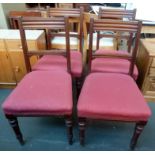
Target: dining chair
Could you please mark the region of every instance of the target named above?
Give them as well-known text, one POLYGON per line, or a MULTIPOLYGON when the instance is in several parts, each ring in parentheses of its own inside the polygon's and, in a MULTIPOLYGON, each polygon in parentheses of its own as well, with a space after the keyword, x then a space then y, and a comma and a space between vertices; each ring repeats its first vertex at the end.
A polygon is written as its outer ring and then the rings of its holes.
POLYGON ((134 9, 132 10, 118 9, 111 9, 101 8, 100 6, 99 11, 99 19, 111 19, 126 20, 135 20, 136 15, 136 11, 138 10, 134 9))
POLYGON ((20 16, 25 17, 41 17, 41 11, 37 10, 38 11, 34 11, 30 10, 32 11, 10 11, 8 16, 9 18, 11 29, 18 29, 18 27, 17 18, 15 18, 20 16))
MULTIPOLYGON (((122 31, 116 31, 108 30, 112 32, 111 34, 101 33, 104 31, 98 31, 97 34, 98 35, 97 38, 96 51, 94 51, 95 53, 100 55, 100 54, 104 53, 108 54, 115 54, 113 55, 117 54, 115 53, 125 55, 132 54, 133 50, 134 43, 135 37, 133 33, 131 32, 129 37, 125 37, 121 38, 120 37, 116 37, 116 33, 118 33, 117 36, 119 36, 123 35, 122 32, 125 35, 126 32, 122 31), (111 50, 99 49, 99 43, 102 38, 110 38, 114 40, 123 40, 123 49, 121 50, 111 50)), ((130 64, 128 60, 120 59, 116 59, 112 57, 107 58, 101 57, 99 59, 99 57, 92 60, 91 72, 99 72, 97 71, 108 72, 125 73, 127 73, 130 64)), ((138 77, 138 70, 136 64, 134 64, 133 76, 136 81, 138 77)), ((107 22, 105 25, 111 24, 109 19, 104 19, 108 21, 107 22)), ((116 14, 117 16, 114 17, 123 17, 116 14)), ((116 22, 118 21, 118 23, 122 21, 119 20, 116 20, 116 22)), ((129 14, 124 14, 127 16, 129 14)))
MULTIPOLYGON (((26 67, 28 74, 24 76, 24 77, 21 81, 4 102, 2 106, 4 112, 6 117, 11 125, 15 133, 17 138, 21 144, 25 144, 24 143, 23 137, 18 124, 17 117, 35 117, 46 116, 50 117, 54 116, 65 117, 66 124, 67 128, 68 138, 69 144, 72 144, 73 133, 72 130, 72 109, 73 105, 72 92, 72 82, 70 66, 70 56, 69 37, 68 22, 68 18, 50 18, 32 17, 34 18, 26 17, 19 17, 17 18, 21 39, 22 45, 25 61, 26 67), (50 50, 30 51, 27 46, 26 37, 25 31, 29 31, 30 29, 33 34, 32 30, 42 29, 43 25, 45 29, 54 30, 53 35, 58 30, 61 29, 65 31, 66 39, 66 50, 50 50), (32 71, 29 58, 34 55, 47 55, 60 56, 60 62, 63 57, 66 57, 65 62, 67 67, 66 71, 59 69, 48 71, 32 71), (31 22, 31 27, 29 23, 29 22, 31 22)), ((47 35, 52 35, 51 33, 47 35)))
MULTIPOLYGON (((98 18, 99 19, 104 19, 121 20, 135 20, 136 13, 136 9, 131 10, 117 9, 104 9, 100 7, 99 9, 98 18)), ((122 42, 119 40, 115 38, 111 38, 109 37, 105 38, 101 38, 99 42, 96 40, 98 40, 98 36, 97 32, 94 32, 93 39, 93 49, 96 50, 100 49, 109 50, 113 51, 118 50, 122 42)), ((84 47, 84 51, 85 51, 89 49, 89 33, 87 39, 85 39, 84 47)), ((101 33, 106 34, 113 34, 113 32, 111 31, 101 31, 101 33)))
MULTIPOLYGON (((122 20, 135 20, 136 13, 136 9, 131 10, 117 9, 104 9, 100 7, 99 9, 98 18, 101 19, 105 19, 122 20)), ((94 44, 93 48, 96 49, 100 48, 100 49, 117 50, 118 48, 118 40, 117 40, 114 38, 101 38, 100 43, 99 45, 97 41, 98 34, 96 32, 94 35, 93 46, 94 44)), ((110 31, 102 31, 101 33, 111 34, 114 32, 110 31)))
MULTIPOLYGON (((115 20, 113 19, 118 20, 135 20, 136 15, 136 11, 138 10, 134 9, 132 10, 116 9, 105 9, 104 7, 104 9, 100 7, 99 10, 99 19, 111 19, 115 20)), ((111 41, 112 42, 111 44, 113 45, 114 49, 117 49, 118 50, 121 43, 121 41, 113 38, 111 41)), ((103 32, 106 33, 114 33, 111 31, 107 32, 103 32)), ((109 40, 111 39, 109 38, 108 38, 109 40)))
MULTIPOLYGON (((140 21, 122 21, 102 19, 91 19, 90 24, 90 31, 89 62, 89 73, 85 80, 78 100, 77 109, 79 121, 79 128, 80 144, 83 145, 85 144, 85 128, 87 119, 93 119, 104 120, 109 121, 109 120, 125 122, 135 122, 136 124, 135 130, 132 138, 130 144, 130 148, 134 149, 136 145, 139 136, 143 130, 145 125, 147 124, 148 120, 151 115, 151 111, 135 82, 133 74, 134 67, 139 40, 142 22, 140 21), (131 54, 125 53, 100 53, 102 54, 97 53, 93 53, 93 31, 101 32, 99 31, 108 31, 127 32, 125 33, 116 33, 108 36, 108 37, 113 36, 117 38, 123 38, 128 39, 131 35, 129 34, 134 34, 135 38, 135 43, 133 47, 133 51, 131 54), (129 62, 128 67, 128 72, 122 73, 124 72, 117 72, 113 71, 103 72, 98 71, 94 73, 91 72, 93 65, 93 59, 95 60, 97 58, 102 60, 102 56, 106 66, 106 60, 113 58, 115 60, 123 60, 129 62)), ((100 34, 100 37, 107 37, 107 34, 100 34)))
MULTIPOLYGON (((74 9, 68 8, 47 8, 48 12, 49 13, 47 13, 49 17, 62 17, 67 16, 69 19, 69 23, 70 27, 73 26, 73 31, 75 27, 76 28, 79 30, 76 32, 70 32, 69 37, 70 35, 70 45, 71 53, 70 51, 71 65, 71 74, 73 78, 74 78, 76 82, 77 94, 79 94, 81 88, 81 84, 83 73, 82 53, 83 49, 82 51, 83 45, 82 47, 83 35, 83 8, 78 8, 74 9)), ((43 56, 33 68, 33 70, 53 70, 53 67, 60 68, 66 68, 64 64, 65 59, 60 62, 60 61, 56 64, 53 66, 52 61, 54 58, 56 62, 58 60, 53 57, 54 56, 43 56)), ((52 35, 47 39, 48 41, 48 49, 64 49, 64 48, 66 45, 64 34, 63 30, 56 34, 58 35, 52 35)))
MULTIPOLYGON (((50 17, 65 17, 65 16, 69 17, 70 29, 70 49, 73 50, 77 50, 82 53, 83 49, 82 45, 83 39, 83 7, 79 7, 81 8, 47 8, 47 15, 50 17)), ((62 36, 61 39, 59 36, 51 39, 51 44, 52 48, 61 48, 63 49, 65 45, 65 40, 62 36)), ((60 32, 60 35, 63 35, 63 32, 60 32)))

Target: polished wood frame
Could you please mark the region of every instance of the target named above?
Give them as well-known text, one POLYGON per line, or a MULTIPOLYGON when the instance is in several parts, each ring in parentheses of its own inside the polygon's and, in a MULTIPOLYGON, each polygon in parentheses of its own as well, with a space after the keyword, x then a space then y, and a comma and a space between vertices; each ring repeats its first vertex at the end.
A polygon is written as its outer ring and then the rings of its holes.
MULTIPOLYGON (((70 37, 73 37, 78 38, 79 42, 79 50, 81 53, 83 57, 83 34, 84 36, 83 29, 84 13, 84 9, 83 7, 77 8, 51 8, 47 7, 47 16, 50 17, 68 17, 69 19, 70 26, 73 26, 73 29, 78 29, 78 33, 76 34, 69 34, 70 37)), ((77 92, 77 96, 79 96, 82 85, 83 77, 79 77, 75 77, 77 92)), ((52 44, 50 42, 48 48, 51 49, 52 44)), ((63 36, 63 34, 59 34, 59 36, 63 36)), ((61 46, 60 44, 59 49, 61 46)), ((71 44, 70 47, 71 49, 71 44)), ((83 72, 82 75, 83 76, 83 72)))
MULTIPOLYGON (((95 19, 91 18, 90 23, 90 31, 89 50, 89 62, 88 66, 89 70, 88 73, 92 72, 91 71, 91 63, 94 58, 111 58, 118 59, 116 58, 122 59, 126 59, 130 61, 130 65, 128 74, 132 77, 133 75, 133 71, 137 53, 138 46, 139 42, 142 23, 141 21, 125 21, 117 20, 99 19, 95 19), (95 30, 99 34, 98 39, 98 40, 103 37, 122 38, 129 40, 130 42, 128 45, 130 48, 128 48, 129 55, 127 54, 124 55, 120 54, 106 54, 108 53, 99 54, 93 53, 93 34, 95 30), (122 32, 126 32, 130 33, 128 35, 123 33, 116 33, 112 35, 102 34, 100 34, 100 31, 107 31, 122 32), (131 50, 131 36, 135 36, 135 43, 133 48, 131 50)), ((144 127, 147 123, 147 121, 142 121, 140 120, 136 122, 135 130, 130 143, 130 149, 133 150, 134 150, 137 143, 138 139, 144 128, 144 127)), ((86 118, 79 117, 79 122, 78 120, 79 128, 79 134, 80 144, 83 145, 85 144, 85 137, 86 119, 89 119, 85 117, 86 118)), ((132 121, 130 122, 134 122, 136 121, 132 121)))
POLYGON ((70 34, 71 37, 75 37, 78 38, 79 42, 79 50, 83 55, 83 45, 82 47, 83 41, 83 25, 84 15, 84 11, 83 7, 77 8, 49 8, 48 6, 47 11, 47 16, 50 17, 68 17, 69 19, 69 23, 72 24, 76 24, 77 26, 73 28, 75 29, 77 28, 78 29, 78 33, 76 34, 70 34))
MULTIPOLYGON (((69 38, 68 19, 67 17, 63 18, 50 18, 32 17, 17 17, 18 24, 21 38, 22 45, 25 61, 27 72, 31 72, 30 57, 34 55, 42 56, 43 55, 62 55, 67 57, 67 67, 69 75, 70 73, 70 55, 69 38), (65 30, 66 44, 66 50, 64 51, 57 50, 53 50, 33 51, 29 51, 27 45, 25 31, 27 29, 44 29, 48 30, 48 37, 50 37, 50 35, 54 35, 56 33, 51 33, 51 30, 56 30, 61 29, 65 30)), ((15 134, 21 145, 25 144, 24 143, 24 140, 21 132, 19 127, 17 117, 28 117, 39 116, 40 118, 40 115, 25 115, 9 114, 5 114, 5 115, 9 122, 15 134)), ((72 115, 66 115, 64 116, 66 123, 68 139, 69 144, 72 144, 73 140, 73 134, 72 129, 73 131, 72 115)), ((50 116, 52 115, 47 115, 50 116)))
POLYGON ((11 29, 18 29, 19 28, 18 25, 16 18, 20 16, 25 17, 41 17, 41 12, 39 10, 35 11, 31 11, 33 10, 29 11, 10 11, 8 16, 9 18, 11 29))
POLYGON ((135 20, 136 12, 137 10, 135 9, 131 10, 117 9, 104 9, 100 7, 99 10, 99 16, 98 14, 99 19, 110 19, 123 20, 123 18, 127 18, 129 20, 135 20))
MULTIPOLYGON (((99 57, 103 57, 118 58, 130 60, 130 62, 129 75, 133 76, 133 72, 134 66, 136 59, 137 52, 139 43, 140 35, 142 24, 142 22, 140 21, 123 21, 117 20, 99 19, 95 19, 91 18, 90 23, 90 30, 89 49, 89 53, 88 57, 89 61, 88 63, 89 67, 89 72, 91 72, 91 65, 92 59, 99 57), (93 38, 93 32, 96 31, 97 31, 98 35, 97 42, 99 42, 99 39, 103 37, 108 37, 120 39, 121 38, 126 39, 128 42, 128 51, 129 55, 125 54, 126 55, 118 54, 97 54, 95 53, 93 54, 92 42, 93 38), (100 31, 113 31, 118 32, 116 33, 111 35, 107 34, 100 34, 100 31), (135 35, 135 44, 131 49, 132 43, 132 38, 134 33, 135 35), (128 32, 129 34, 127 35, 121 32, 128 32), (119 31, 120 33, 118 33, 119 31)), ((98 46, 98 43, 97 44, 98 46)))

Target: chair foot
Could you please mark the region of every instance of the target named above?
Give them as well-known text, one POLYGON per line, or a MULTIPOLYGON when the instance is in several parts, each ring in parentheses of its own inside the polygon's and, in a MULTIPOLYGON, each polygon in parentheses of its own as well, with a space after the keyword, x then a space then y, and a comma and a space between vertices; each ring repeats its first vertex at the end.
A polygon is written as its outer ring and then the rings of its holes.
POLYGON ((85 145, 85 133, 86 119, 84 118, 79 118, 79 133, 80 145, 83 146, 85 145))
POLYGON ((16 137, 22 146, 23 144, 24 146, 24 142, 22 134, 19 127, 17 117, 10 115, 6 115, 6 117, 8 120, 12 128, 13 129, 16 136, 16 137))
POLYGON ((130 149, 133 150, 134 150, 137 143, 138 139, 144 128, 147 123, 148 122, 143 122, 145 121, 141 122, 136 123, 136 124, 133 136, 130 143, 130 149))
POLYGON ((68 142, 71 146, 73 143, 73 128, 72 117, 70 116, 66 116, 65 120, 66 120, 67 133, 68 137, 68 142))

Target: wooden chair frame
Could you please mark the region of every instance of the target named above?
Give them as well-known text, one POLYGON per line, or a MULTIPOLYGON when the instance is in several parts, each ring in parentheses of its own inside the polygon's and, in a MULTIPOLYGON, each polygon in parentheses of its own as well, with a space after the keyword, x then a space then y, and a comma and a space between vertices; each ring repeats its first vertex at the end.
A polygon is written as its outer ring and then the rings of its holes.
MULTIPOLYGON (((69 23, 74 24, 78 24, 77 29, 78 27, 78 34, 70 34, 71 38, 72 37, 78 38, 79 42, 79 49, 82 54, 83 52, 83 45, 82 47, 83 43, 83 21, 84 17, 83 14, 84 10, 83 7, 77 8, 51 8, 51 10, 48 6, 47 11, 47 16, 50 17, 68 17, 69 19, 69 23)), ((63 37, 63 34, 59 34, 62 35, 63 37)))
POLYGON ((106 57, 124 59, 130 60, 130 62, 129 75, 133 76, 133 72, 134 66, 136 59, 137 52, 138 46, 138 41, 139 41, 142 24, 142 22, 140 21, 123 21, 117 20, 99 19, 95 19, 91 18, 90 23, 90 32, 89 49, 89 53, 88 57, 89 61, 89 72, 91 72, 91 63, 92 59, 99 57, 106 57), (109 37, 119 39, 121 38, 129 40, 128 41, 128 51, 129 55, 127 54, 122 55, 117 53, 118 54, 110 54, 110 55, 106 53, 107 54, 93 54, 92 42, 93 34, 94 31, 97 31, 98 35, 97 42, 97 47, 99 46, 99 42, 100 38, 105 37, 109 37), (117 32, 117 33, 111 35, 107 34, 100 34, 100 31, 112 31, 110 30, 117 32), (132 44, 132 39, 134 32, 135 34, 135 44, 133 48, 131 48, 132 44), (126 34, 121 33, 122 32, 126 32, 130 33, 128 35, 126 34), (120 33, 118 33, 119 31, 120 33))
POLYGON ((136 9, 131 10, 117 9, 102 9, 100 6, 99 11, 99 16, 98 14, 99 19, 111 19, 122 20, 123 18, 127 18, 129 20, 135 20, 136 13, 136 9))
POLYGON ((18 29, 17 17, 20 17, 18 16, 22 17, 21 16, 24 17, 41 17, 41 12, 39 10, 35 11, 31 10, 32 11, 10 11, 9 13, 9 17, 10 25, 12 29, 18 29))
MULTIPOLYGON (((64 23, 64 18, 58 18, 60 17, 54 18, 55 17, 51 18, 35 17, 32 18, 26 17, 21 19, 23 20, 20 23, 21 18, 18 18, 19 27, 20 29, 20 33, 22 37, 22 43, 25 60, 27 71, 30 72, 31 70, 30 61, 29 57, 33 56, 34 55, 40 55, 38 56, 47 55, 62 55, 67 57, 67 69, 70 74, 71 69, 70 62, 70 58, 69 35, 69 30, 67 26, 64 25, 68 25, 68 18, 66 17, 64 23), (56 50, 51 49, 40 51, 29 51, 27 46, 25 33, 24 29, 34 29, 34 30, 38 29, 42 30, 46 30, 47 34, 47 40, 49 41, 49 39, 53 36, 59 35, 58 34, 54 32, 53 33, 50 31, 56 31, 62 29, 60 30, 65 30, 66 34, 66 50, 62 50, 56 49, 56 50)), ((48 45, 50 43, 48 42, 47 42, 48 45)))
MULTIPOLYGON (((91 18, 90 23, 90 31, 89 50, 89 72, 90 74, 91 66, 91 61, 95 58, 113 58, 117 59, 118 58, 130 60, 129 75, 133 76, 133 69, 135 62, 137 51, 140 35, 140 34, 142 23, 141 21, 126 21, 126 22, 115 20, 99 19, 95 19, 91 18), (93 32, 95 31, 99 32, 100 31, 109 31, 112 30, 122 32, 128 32, 132 34, 135 33, 135 45, 130 55, 112 54, 92 54, 93 52, 92 46, 93 36, 93 32)), ((133 151, 137 143, 138 138, 142 132, 144 128, 147 123, 147 121, 138 121, 140 122, 136 122, 136 124, 133 136, 130 143, 130 147, 133 151)), ((85 134, 86 122, 86 118, 79 117, 79 134, 80 144, 83 145, 85 144, 85 134)), ((131 35, 126 35, 115 33, 115 35, 104 35, 99 33, 99 39, 102 37, 110 37, 121 38, 130 39, 131 35)), ((132 49, 130 48, 129 48, 130 50, 132 49)))
MULTIPOLYGON (((102 9, 100 6, 99 11, 98 18, 101 19, 108 19, 119 20, 123 20, 124 18, 130 21, 131 20, 135 20, 136 15, 136 11, 138 10, 134 9, 132 10, 116 9, 102 9)), ((120 40, 116 39, 114 39, 114 47, 118 50, 119 48, 120 40)), ((132 39, 132 35, 131 33, 131 37, 132 39)))
MULTIPOLYGON (((74 27, 72 28, 77 28, 78 30, 78 34, 69 34, 70 37, 73 37, 78 38, 79 42, 79 49, 83 57, 83 34, 84 36, 83 29, 84 12, 84 11, 83 7, 77 8, 51 8, 51 10, 48 6, 47 10, 48 14, 47 12, 48 17, 64 17, 64 16, 69 18, 69 23, 71 24, 75 24, 77 25, 74 25, 78 27, 74 27)), ((81 84, 83 80, 83 77, 79 77, 77 78, 76 79, 76 85, 77 91, 77 95, 78 97, 82 86, 81 85, 83 84, 81 84)), ((49 43, 49 49, 51 49, 51 43, 49 43)), ((58 35, 63 37, 63 34, 60 34, 58 35)))
MULTIPOLYGON (((16 19, 18 22, 19 29, 20 33, 23 50, 25 61, 27 72, 29 72, 31 71, 31 67, 29 58, 34 55, 58 55, 63 55, 67 57, 67 65, 68 73, 70 73, 70 55, 69 38, 68 19, 69 18, 47 18, 27 17, 23 18, 21 17, 17 17, 16 19), (28 48, 26 40, 25 30, 28 29, 43 29, 54 30, 61 29, 65 30, 66 34, 66 50, 52 50, 34 51, 29 51, 28 48)), ((18 115, 6 114, 6 118, 7 118, 15 133, 15 134, 21 145, 25 144, 24 143, 23 137, 19 127, 17 117, 25 117, 25 115, 18 115)), ((63 117, 65 117, 67 129, 68 138, 69 144, 72 144, 73 140, 73 136, 72 127, 73 129, 72 122, 72 116, 70 115, 66 115, 63 117)), ((36 117, 38 115, 26 115, 26 117, 31 117, 35 116, 36 117)), ((50 33, 48 33, 48 36, 53 35, 50 33)))

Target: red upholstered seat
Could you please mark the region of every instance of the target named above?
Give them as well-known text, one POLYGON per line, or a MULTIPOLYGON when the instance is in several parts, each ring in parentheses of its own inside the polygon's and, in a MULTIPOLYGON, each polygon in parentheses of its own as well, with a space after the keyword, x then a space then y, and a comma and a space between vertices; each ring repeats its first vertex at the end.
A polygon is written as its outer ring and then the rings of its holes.
MULTIPOLYGON (((33 67, 32 70, 60 70, 58 69, 62 70, 66 70, 67 72, 67 61, 65 57, 56 55, 45 55, 47 56, 43 56, 33 67)), ((75 51, 71 51, 71 71, 73 76, 76 77, 80 77, 82 73, 82 57, 81 52, 75 51)))
POLYGON ((151 114, 151 112, 145 100, 133 79, 130 76, 122 74, 108 73, 90 73, 92 74, 88 75, 83 86, 78 102, 78 117, 90 118, 99 119, 113 120, 130 121, 147 121, 149 117, 151 114))
POLYGON ((42 71, 33 71, 35 72, 28 73, 13 91, 10 95, 5 101, 3 105, 3 107, 5 114, 22 115, 67 115, 72 113, 72 86, 71 77, 67 72, 63 71, 51 71, 53 72, 46 71, 48 72, 42 71))
MULTIPOLYGON (((119 73, 123 73, 128 74, 129 70, 129 68, 130 62, 128 60, 124 59, 107 58, 97 58, 93 60, 92 61, 91 71, 94 72, 108 72, 119 73)), ((127 55, 129 54, 125 51, 113 51, 103 50, 99 50, 95 52, 98 54, 104 54, 102 53, 111 54, 116 54, 118 53, 123 55, 127 55)), ((135 64, 134 69, 134 71, 133 76, 135 80, 138 78, 138 70, 135 64)))

